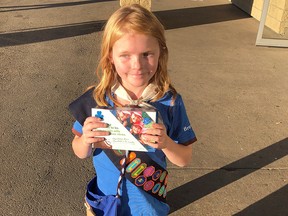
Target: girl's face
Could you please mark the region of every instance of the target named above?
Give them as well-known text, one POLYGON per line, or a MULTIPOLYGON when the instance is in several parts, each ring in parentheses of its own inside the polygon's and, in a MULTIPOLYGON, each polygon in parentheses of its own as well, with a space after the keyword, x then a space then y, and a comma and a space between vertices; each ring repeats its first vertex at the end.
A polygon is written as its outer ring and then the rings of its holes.
POLYGON ((134 123, 143 121, 142 120, 142 117, 134 113, 132 113, 131 117, 131 121, 134 123))
POLYGON ((120 112, 119 115, 120 120, 122 120, 123 121, 128 119, 130 115, 123 112, 120 112))
POLYGON ((140 134, 142 129, 141 127, 137 125, 133 125, 132 127, 133 133, 138 134, 140 134))
POLYGON ((160 53, 159 45, 157 39, 152 36, 143 34, 131 33, 127 33, 114 43, 112 50, 111 56, 111 60, 115 67, 116 71, 121 78, 123 87, 132 92, 141 93, 149 83, 149 80, 152 78, 156 71, 158 66, 158 61, 160 53))

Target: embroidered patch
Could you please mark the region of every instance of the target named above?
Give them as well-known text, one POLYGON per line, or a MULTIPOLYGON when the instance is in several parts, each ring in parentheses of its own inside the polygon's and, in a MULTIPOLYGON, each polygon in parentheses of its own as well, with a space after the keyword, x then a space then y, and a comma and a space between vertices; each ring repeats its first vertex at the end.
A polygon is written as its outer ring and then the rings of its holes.
POLYGON ((152 192, 152 193, 156 194, 159 190, 161 186, 161 183, 158 183, 153 187, 152 192))
POLYGON ((165 188, 163 194, 163 198, 166 198, 167 192, 167 188, 165 188))
POLYGON ((128 173, 132 172, 141 162, 142 161, 138 158, 136 158, 127 166, 126 171, 128 173))
POLYGON ((167 173, 164 183, 164 185, 167 185, 168 181, 168 177, 169 175, 167 173))
POLYGON ((128 163, 129 163, 136 158, 136 153, 134 152, 130 152, 128 156, 127 164, 128 163))
POLYGON ((143 189, 146 191, 148 191, 152 189, 155 183, 153 182, 155 181, 150 180, 148 181, 144 184, 143 189))
POLYGON ((165 190, 166 190, 164 184, 160 189, 158 195, 161 196, 164 194, 165 190))
POLYGON ((166 177, 167 173, 165 170, 161 175, 160 180, 160 182, 163 182, 164 178, 166 177))
POLYGON ((152 179, 155 181, 159 178, 162 172, 161 170, 157 170, 152 176, 152 179))
POLYGON ((146 163, 143 163, 141 164, 132 172, 131 177, 134 178, 138 177, 142 172, 146 169, 147 165, 146 163))
POLYGON ((154 166, 150 166, 148 167, 144 170, 143 174, 145 177, 149 177, 152 176, 155 171, 155 167, 154 166))
POLYGON ((147 181, 146 177, 144 177, 143 175, 138 177, 135 179, 135 184, 136 186, 140 186, 145 185, 143 184, 147 181))

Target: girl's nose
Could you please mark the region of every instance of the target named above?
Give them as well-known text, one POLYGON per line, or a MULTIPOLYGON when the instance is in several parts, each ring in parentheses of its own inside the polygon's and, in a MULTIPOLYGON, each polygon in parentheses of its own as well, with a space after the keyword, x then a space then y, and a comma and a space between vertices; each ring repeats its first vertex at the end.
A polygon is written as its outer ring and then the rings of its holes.
POLYGON ((142 61, 141 57, 137 56, 134 56, 132 59, 132 69, 140 69, 142 65, 142 61))

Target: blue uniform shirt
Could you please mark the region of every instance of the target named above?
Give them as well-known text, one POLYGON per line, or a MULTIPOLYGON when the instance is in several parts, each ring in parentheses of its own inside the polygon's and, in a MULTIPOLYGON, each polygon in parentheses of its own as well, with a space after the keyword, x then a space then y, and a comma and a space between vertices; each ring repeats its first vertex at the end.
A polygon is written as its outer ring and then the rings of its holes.
MULTIPOLYGON (((182 144, 190 144, 197 140, 196 139, 194 132, 190 124, 182 98, 178 93, 173 105, 171 105, 172 93, 168 92, 162 98, 155 102, 149 103, 157 109, 161 116, 169 137, 177 143, 182 144)), ((142 190, 138 188, 128 180, 124 178, 121 187, 122 197, 121 195, 122 210, 121 215, 129 216, 130 215, 137 216, 144 215, 159 216, 168 215, 169 211, 169 205, 158 200, 142 190)), ((93 162, 97 175, 97 184, 99 189, 98 193, 105 195, 115 195, 116 193, 117 185, 120 172, 101 149, 96 149, 93 154, 93 162)), ((157 163, 164 168, 166 168, 166 157, 162 150, 155 149, 155 152, 148 152, 147 154, 157 163)), ((76 121, 73 126, 73 132, 78 136, 82 134, 82 125, 76 121)), ((110 105, 113 105, 112 101, 108 101, 110 105)))

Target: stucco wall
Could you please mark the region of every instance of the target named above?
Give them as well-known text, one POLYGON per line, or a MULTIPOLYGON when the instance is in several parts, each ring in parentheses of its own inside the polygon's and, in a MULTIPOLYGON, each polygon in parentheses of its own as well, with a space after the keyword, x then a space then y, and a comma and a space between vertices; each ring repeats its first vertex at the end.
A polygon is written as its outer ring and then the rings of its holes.
POLYGON ((151 0, 120 0, 120 6, 122 6, 134 4, 136 3, 141 5, 149 10, 151 10, 151 0))
MULTIPOLYGON (((287 35, 288 33, 288 0, 270 0, 270 3, 267 16, 265 25, 270 28, 277 33, 281 34, 282 35, 287 35)), ((263 6, 263 0, 249 0, 245 1, 241 0, 231 0, 231 2, 258 20, 260 20, 263 6)))

